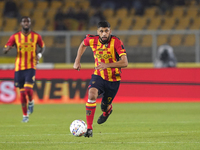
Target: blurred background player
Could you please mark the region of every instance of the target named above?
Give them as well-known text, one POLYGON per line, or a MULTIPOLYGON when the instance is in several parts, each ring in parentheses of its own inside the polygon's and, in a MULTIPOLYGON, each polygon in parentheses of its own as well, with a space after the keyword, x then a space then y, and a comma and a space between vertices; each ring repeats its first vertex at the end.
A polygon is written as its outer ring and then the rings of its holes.
POLYGON ((12 35, 9 39, 3 50, 4 54, 8 53, 9 50, 14 46, 15 46, 17 50, 17 54, 15 64, 15 75, 14 82, 16 87, 19 87, 20 91, 20 96, 22 107, 23 114, 23 118, 22 122, 28 122, 29 120, 29 113, 30 115, 33 111, 34 101, 32 98, 33 94, 33 87, 35 79, 35 75, 36 65, 41 57, 45 49, 44 44, 40 35, 32 31, 31 30, 31 20, 30 18, 25 16, 26 17, 22 17, 21 22, 22 30, 12 35), (28 112, 27 109, 27 101, 26 97, 28 97, 28 112), (37 51, 37 45, 41 48, 37 51))
POLYGON ((93 135, 92 131, 93 129, 92 125, 96 108, 96 100, 99 94, 103 95, 101 103, 101 109, 103 113, 99 118, 97 122, 99 124, 104 123, 112 112, 112 102, 118 90, 120 83, 121 78, 120 73, 121 73, 120 68, 127 67, 128 63, 127 57, 126 55, 126 51, 123 44, 121 40, 115 36, 111 34, 110 24, 106 21, 102 21, 98 23, 98 27, 97 31, 98 35, 87 35, 80 45, 77 54, 74 65, 74 69, 79 71, 81 68, 80 60, 82 55, 85 51, 87 46, 91 47, 94 55, 95 63, 95 70, 93 75, 89 84, 88 99, 86 103, 86 113, 87 127, 87 131, 84 136, 87 137, 92 137, 93 135))

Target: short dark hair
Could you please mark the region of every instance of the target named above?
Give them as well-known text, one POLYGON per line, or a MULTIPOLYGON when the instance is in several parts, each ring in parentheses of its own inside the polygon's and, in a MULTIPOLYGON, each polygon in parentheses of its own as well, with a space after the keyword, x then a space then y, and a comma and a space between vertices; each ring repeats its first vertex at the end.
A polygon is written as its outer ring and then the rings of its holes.
POLYGON ((23 16, 22 18, 21 16, 21 23, 23 19, 28 18, 30 19, 31 18, 27 16, 23 16))
POLYGON ((109 22, 105 21, 100 21, 97 26, 98 28, 103 27, 103 28, 107 27, 110 28, 110 26, 109 22))

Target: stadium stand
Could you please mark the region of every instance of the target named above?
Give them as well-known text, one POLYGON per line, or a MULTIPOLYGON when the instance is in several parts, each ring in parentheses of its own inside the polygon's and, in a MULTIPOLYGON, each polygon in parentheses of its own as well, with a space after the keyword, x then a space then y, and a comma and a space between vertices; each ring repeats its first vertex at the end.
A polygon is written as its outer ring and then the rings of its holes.
MULTIPOLYGON (((185 5, 180 5, 174 4, 170 5, 170 9, 167 9, 165 13, 161 13, 161 0, 151 0, 151 5, 145 7, 144 15, 136 15, 136 11, 131 5, 128 10, 124 5, 116 9, 108 8, 102 10, 104 17, 111 25, 112 30, 157 30, 169 30, 173 29, 178 30, 200 29, 200 9, 199 4, 194 0, 189 1, 185 0, 185 5)), ((82 7, 87 13, 90 19, 95 12, 96 8, 91 8, 91 0, 58 0, 44 1, 36 0, 38 1, 30 0, 14 0, 17 4, 21 16, 30 16, 32 20, 32 27, 34 31, 56 31, 55 24, 55 16, 58 10, 63 10, 63 18, 64 26, 66 26, 66 30, 75 31, 85 30, 96 31, 96 25, 89 26, 89 21, 84 24, 81 23, 80 19, 76 16, 82 7), (66 14, 71 7, 74 11, 74 18, 67 18, 66 14)), ((158 35, 157 40, 157 46, 167 43, 175 47, 181 46, 190 47, 194 47, 195 43, 195 35, 158 35)), ((146 52, 151 49, 152 45, 152 35, 131 35, 121 36, 120 34, 119 38, 124 42, 125 46, 130 47, 141 47, 145 49, 144 51, 146 52)), ((3 16, 3 12, 5 1, 0 1, 0 31, 15 31, 20 30, 19 22, 19 18, 8 18, 3 16)), ((66 48, 66 40, 62 37, 44 36, 44 40, 47 47, 51 47, 66 48)), ((84 36, 73 36, 71 39, 71 45, 74 49, 78 47, 84 36)), ((1 37, 0 45, 2 46, 6 43, 7 39, 1 37)), ((139 49, 137 49, 138 54, 139 56, 139 49)))

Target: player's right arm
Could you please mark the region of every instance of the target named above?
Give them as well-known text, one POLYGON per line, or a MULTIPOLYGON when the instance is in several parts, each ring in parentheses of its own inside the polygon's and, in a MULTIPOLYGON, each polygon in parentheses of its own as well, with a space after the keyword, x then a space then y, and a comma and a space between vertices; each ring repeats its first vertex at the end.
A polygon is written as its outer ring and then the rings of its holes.
POLYGON ((13 47, 11 46, 7 46, 3 48, 3 53, 5 54, 9 53, 7 52, 13 47))
POLYGON ((11 51, 10 50, 15 43, 14 35, 12 35, 9 39, 7 43, 3 49, 3 53, 6 54, 9 52, 7 51, 11 51))
POLYGON ((75 60, 73 68, 79 71, 81 68, 81 64, 80 63, 81 57, 85 51, 87 47, 84 45, 84 41, 82 41, 78 49, 77 55, 75 60))

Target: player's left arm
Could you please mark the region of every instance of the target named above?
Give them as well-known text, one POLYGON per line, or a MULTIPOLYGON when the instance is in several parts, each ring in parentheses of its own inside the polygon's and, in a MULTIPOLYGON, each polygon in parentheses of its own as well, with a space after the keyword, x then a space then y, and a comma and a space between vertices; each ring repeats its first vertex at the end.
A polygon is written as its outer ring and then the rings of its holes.
POLYGON ((96 67, 94 68, 96 69, 100 69, 100 71, 107 68, 124 68, 128 66, 128 60, 126 55, 122 55, 120 58, 120 60, 116 62, 112 63, 110 63, 98 62, 99 65, 96 67))
POLYGON ((38 64, 39 62, 40 57, 41 59, 43 52, 44 54, 45 49, 45 45, 43 41, 41 36, 39 35, 38 34, 38 39, 37 43, 39 46, 39 48, 37 52, 37 55, 36 60, 38 64))

